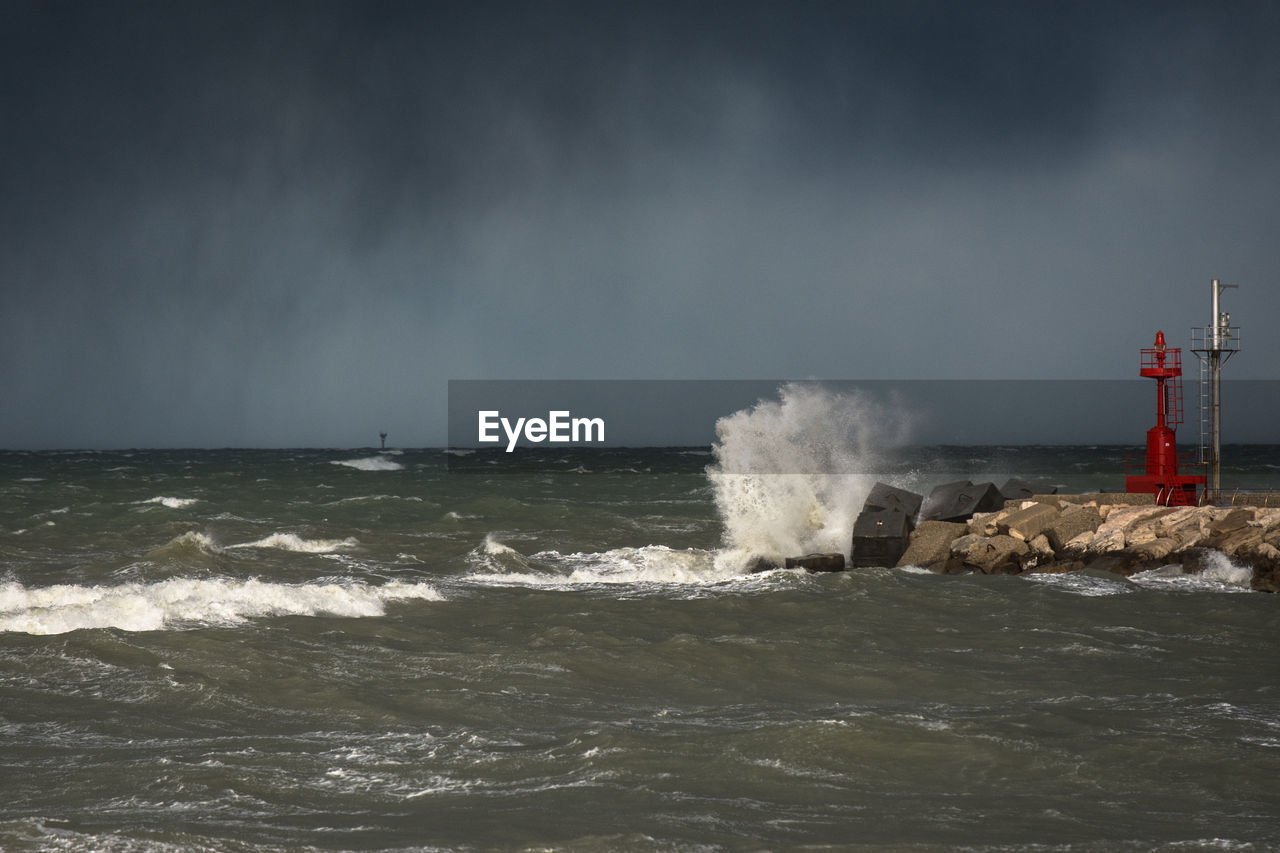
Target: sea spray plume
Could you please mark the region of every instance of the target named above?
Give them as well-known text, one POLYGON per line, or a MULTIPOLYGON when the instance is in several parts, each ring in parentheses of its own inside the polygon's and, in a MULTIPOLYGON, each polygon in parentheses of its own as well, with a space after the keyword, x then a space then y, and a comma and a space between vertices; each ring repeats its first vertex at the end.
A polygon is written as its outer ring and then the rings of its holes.
POLYGON ((895 401, 882 402, 861 391, 838 392, 815 384, 789 383, 779 388, 779 401, 761 400, 753 407, 719 419, 713 452, 717 462, 707 469, 724 529, 724 550, 717 559, 718 566, 742 569, 754 556, 780 561, 787 556, 814 552, 849 553, 853 523, 876 476, 872 472, 880 452, 892 444, 905 443, 911 420, 895 401))

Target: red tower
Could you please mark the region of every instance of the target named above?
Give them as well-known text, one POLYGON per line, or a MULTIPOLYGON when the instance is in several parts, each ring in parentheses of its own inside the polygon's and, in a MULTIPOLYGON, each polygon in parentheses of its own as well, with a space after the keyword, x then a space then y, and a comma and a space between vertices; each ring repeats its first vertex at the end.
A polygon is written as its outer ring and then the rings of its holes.
POLYGON ((1168 506, 1197 505, 1197 489, 1206 483, 1204 475, 1184 475, 1179 473, 1179 456, 1176 449, 1175 426, 1182 422, 1181 361, 1179 348, 1167 348, 1162 331, 1157 331, 1154 347, 1141 350, 1140 376, 1157 379, 1157 424, 1147 432, 1146 454, 1141 465, 1127 464, 1126 493, 1153 493, 1156 503, 1168 506), (1128 473, 1137 470, 1143 473, 1128 473))

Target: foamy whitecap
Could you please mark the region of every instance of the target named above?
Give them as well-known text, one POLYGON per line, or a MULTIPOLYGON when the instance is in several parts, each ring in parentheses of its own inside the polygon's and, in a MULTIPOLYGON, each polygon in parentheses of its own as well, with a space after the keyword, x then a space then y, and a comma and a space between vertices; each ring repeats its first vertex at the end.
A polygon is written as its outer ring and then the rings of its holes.
POLYGON ((504 555, 513 555, 517 554, 516 550, 500 542, 491 533, 486 535, 485 539, 481 547, 484 553, 491 556, 504 555))
POLYGON ((139 504, 157 504, 162 505, 168 508, 178 509, 187 507, 199 502, 199 499, 191 498, 183 498, 163 496, 159 496, 150 499, 136 502, 139 504))
POLYGON ((227 546, 231 548, 270 548, 301 553, 332 553, 338 551, 351 549, 359 546, 359 541, 350 537, 341 540, 331 539, 305 539, 293 533, 275 533, 256 541, 227 546))
POLYGON ((403 470, 403 465, 382 455, 377 456, 345 460, 333 460, 331 464, 343 466, 365 471, 386 471, 403 470))
POLYGON ((1180 565, 1165 566, 1134 574, 1128 579, 1132 582, 1147 589, 1177 589, 1189 591, 1222 592, 1251 592, 1252 569, 1233 562, 1228 555, 1219 551, 1212 551, 1207 555, 1205 568, 1199 573, 1185 573, 1180 565))
POLYGON ((1025 575, 1026 580, 1044 584, 1077 595, 1087 597, 1098 597, 1122 594, 1133 592, 1132 587, 1123 578, 1111 579, 1081 572, 1072 572, 1068 573, 1033 573, 1025 575))
POLYGON ((409 600, 439 601, 444 599, 431 584, 392 582, 378 587, 360 582, 317 584, 281 584, 252 580, 175 578, 153 583, 132 583, 115 586, 64 585, 30 588, 17 583, 0 585, 0 631, 47 635, 82 629, 113 628, 129 631, 175 630, 214 625, 235 625, 254 618, 290 615, 312 616, 321 615, 355 618, 384 615, 386 602, 409 600))
MULTIPOLYGON (((499 571, 469 576, 468 580, 488 585, 510 585, 564 588, 597 585, 676 585, 701 586, 740 580, 747 576, 738 571, 717 566, 716 552, 699 549, 676 550, 663 545, 650 545, 637 548, 621 548, 604 552, 562 554, 556 550, 542 551, 518 562, 520 568, 543 570, 499 571)), ((515 555, 514 550, 495 542, 501 550, 491 553, 515 555)), ((491 567, 501 569, 500 565, 489 563, 491 567)))
POLYGON ((148 555, 153 556, 172 551, 180 551, 188 548, 211 554, 220 552, 222 550, 211 537, 201 531, 188 531, 170 540, 162 546, 148 555))

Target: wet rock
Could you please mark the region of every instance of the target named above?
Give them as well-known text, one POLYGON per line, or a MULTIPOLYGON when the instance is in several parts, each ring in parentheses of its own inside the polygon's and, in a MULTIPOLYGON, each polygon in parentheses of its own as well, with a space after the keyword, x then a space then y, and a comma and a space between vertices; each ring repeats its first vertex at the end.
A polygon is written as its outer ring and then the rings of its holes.
POLYGON ((1252 560, 1253 574, 1251 581, 1251 588, 1256 591, 1280 593, 1280 549, 1263 542, 1259 547, 1252 560))
POLYGON ((1078 560, 1066 560, 1039 564, 1025 569, 1029 573, 1045 573, 1056 574, 1080 571, 1086 568, 1086 564, 1078 560))
POLYGON ((972 569, 966 566, 960 558, 953 557, 940 564, 936 564, 930 568, 930 571, 941 574, 972 574, 972 569))
POLYGON ((993 574, 1000 573, 1015 574, 1022 570, 1022 558, 1029 554, 1030 549, 1026 542, 1003 534, 998 534, 971 545, 963 555, 964 564, 985 574, 993 574))
POLYGON ((912 535, 910 545, 896 565, 901 566, 910 565, 931 569, 938 565, 945 564, 950 557, 950 547, 952 542, 967 532, 967 524, 932 520, 921 522, 912 535))
POLYGON ((1214 549, 1202 547, 1195 547, 1185 550, 1180 556, 1180 560, 1185 572, 1197 574, 1201 573, 1215 564, 1218 558, 1217 553, 1214 549))
POLYGON ((824 553, 822 554, 810 554, 797 557, 787 557, 785 563, 785 568, 789 569, 802 568, 811 573, 822 572, 837 572, 842 571, 846 568, 844 555, 840 553, 824 553))
POLYGON ((1140 554, 1131 553, 1125 550, 1118 550, 1109 553, 1103 554, 1088 562, 1088 568, 1126 576, 1131 575, 1145 569, 1157 566, 1159 561, 1147 559, 1140 554))
POLYGON ((770 571, 783 568, 783 565, 772 559, 760 556, 756 556, 749 561, 746 567, 747 573, 758 573, 770 571))

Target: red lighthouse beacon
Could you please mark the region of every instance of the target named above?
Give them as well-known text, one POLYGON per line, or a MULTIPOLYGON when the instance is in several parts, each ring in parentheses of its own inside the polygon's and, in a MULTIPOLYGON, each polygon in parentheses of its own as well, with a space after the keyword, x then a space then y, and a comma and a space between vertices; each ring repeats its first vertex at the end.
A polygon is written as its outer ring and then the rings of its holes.
POLYGON ((1179 458, 1176 448, 1175 426, 1182 422, 1183 407, 1182 402, 1180 348, 1167 348, 1163 331, 1157 331, 1154 347, 1141 350, 1140 376, 1157 379, 1157 424, 1147 432, 1146 454, 1142 465, 1126 464, 1129 471, 1139 470, 1143 473, 1129 473, 1126 477, 1126 493, 1153 493, 1157 504, 1168 506, 1196 506, 1198 488, 1206 483, 1205 476, 1179 474, 1179 458))

